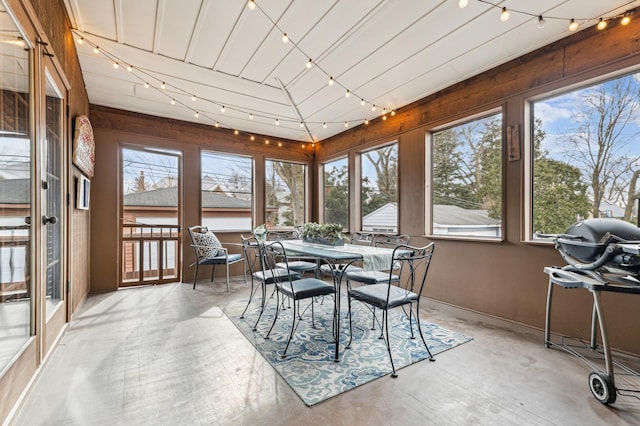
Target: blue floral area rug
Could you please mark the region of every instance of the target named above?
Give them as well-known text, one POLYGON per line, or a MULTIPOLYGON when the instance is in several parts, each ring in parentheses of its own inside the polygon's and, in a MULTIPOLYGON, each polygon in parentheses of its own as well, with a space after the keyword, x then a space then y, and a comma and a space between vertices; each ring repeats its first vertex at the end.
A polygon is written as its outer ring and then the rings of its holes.
MULTIPOLYGON (((269 301, 256 332, 252 330, 259 313, 259 297, 252 303, 242 320, 240 316, 246 304, 246 300, 232 303, 223 309, 226 315, 309 407, 327 399, 391 373, 392 371, 385 343, 380 338, 380 326, 376 323, 376 330, 371 330, 373 319, 372 313, 361 303, 353 302, 353 340, 350 349, 344 349, 349 339, 349 325, 346 300, 341 300, 340 362, 333 362, 335 347, 332 331, 332 318, 333 300, 329 298, 314 304, 315 329, 311 321, 311 308, 304 312, 290 345, 285 359, 281 359, 291 328, 291 317, 293 309, 280 310, 276 324, 268 339, 263 339, 272 323, 275 310, 275 298, 269 301)), ((406 366, 427 359, 428 355, 420 338, 411 339, 408 319, 400 307, 389 312, 390 337, 394 362, 397 371, 406 366)), ((421 319, 422 332, 433 355, 449 350, 473 339, 459 333, 453 332, 421 319)), ((430 364, 431 368, 437 368, 437 363, 430 364)), ((377 317, 381 319, 381 311, 377 317)))

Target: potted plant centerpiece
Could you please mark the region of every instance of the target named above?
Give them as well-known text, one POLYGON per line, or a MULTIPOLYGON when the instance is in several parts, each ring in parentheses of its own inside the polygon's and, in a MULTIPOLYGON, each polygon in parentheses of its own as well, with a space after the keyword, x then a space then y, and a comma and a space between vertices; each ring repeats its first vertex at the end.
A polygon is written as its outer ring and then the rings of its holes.
POLYGON ((319 224, 314 222, 306 223, 302 226, 301 233, 303 241, 308 242, 329 245, 336 246, 340 246, 344 245, 344 240, 342 232, 342 225, 334 223, 319 224))

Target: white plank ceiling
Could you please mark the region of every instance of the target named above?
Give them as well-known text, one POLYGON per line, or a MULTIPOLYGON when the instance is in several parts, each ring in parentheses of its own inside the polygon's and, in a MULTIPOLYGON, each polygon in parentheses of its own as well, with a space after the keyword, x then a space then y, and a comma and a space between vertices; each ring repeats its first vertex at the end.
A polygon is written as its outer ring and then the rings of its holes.
POLYGON ((85 39, 78 47, 80 62, 91 103, 159 116, 236 129, 247 135, 259 134, 302 141, 319 141, 352 127, 407 104, 571 34, 569 24, 572 17, 579 24, 578 31, 597 24, 600 17, 608 19, 610 29, 620 24, 620 15, 640 4, 640 0, 510 0, 498 1, 468 0, 467 8, 460 8, 457 0, 256 0, 252 11, 245 0, 64 0, 77 37, 85 39), (510 11, 510 20, 501 23, 500 16, 503 7, 510 11), (540 14, 546 22, 542 29, 538 24, 540 14), (282 42, 283 32, 289 36, 289 43, 282 42), (314 64, 310 69, 305 66, 310 58, 314 64), (93 52, 98 45, 101 53, 93 52))

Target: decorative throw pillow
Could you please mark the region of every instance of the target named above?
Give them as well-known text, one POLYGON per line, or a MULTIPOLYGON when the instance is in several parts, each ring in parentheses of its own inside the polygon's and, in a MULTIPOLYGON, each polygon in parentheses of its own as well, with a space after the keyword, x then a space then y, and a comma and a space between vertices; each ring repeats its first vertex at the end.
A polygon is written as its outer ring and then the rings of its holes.
POLYGON ((222 248, 222 245, 213 232, 209 231, 205 233, 194 232, 194 238, 196 243, 199 247, 198 248, 199 255, 203 258, 208 259, 218 256, 224 255, 224 250, 218 250, 222 248))

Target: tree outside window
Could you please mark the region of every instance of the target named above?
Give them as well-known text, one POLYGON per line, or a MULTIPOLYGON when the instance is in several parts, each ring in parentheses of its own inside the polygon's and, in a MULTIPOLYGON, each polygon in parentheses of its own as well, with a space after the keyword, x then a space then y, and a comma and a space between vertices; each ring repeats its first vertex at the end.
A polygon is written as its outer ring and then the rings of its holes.
POLYGON ((300 226, 305 222, 306 178, 306 167, 302 164, 271 160, 265 161, 265 177, 266 195, 265 200, 267 208, 267 219, 266 223, 267 227, 287 227, 300 226))
POLYGON ((562 233, 572 224, 582 219, 604 217, 615 218, 636 223, 637 219, 638 178, 640 174, 640 103, 640 74, 630 74, 550 98, 532 102, 533 133, 532 138, 532 192, 533 196, 532 223, 534 233, 553 234, 562 233))
POLYGON ((341 224, 345 229, 348 225, 348 166, 347 159, 345 158, 329 162, 323 165, 324 177, 324 223, 336 223, 341 224))
POLYGON ((431 196, 432 206, 432 235, 442 235, 483 237, 500 237, 502 217, 502 114, 499 113, 435 132, 431 135, 432 147, 432 192, 431 196))
POLYGON ((362 218, 362 231, 398 233, 398 211, 397 206, 398 196, 397 187, 398 165, 397 143, 389 145, 362 153, 361 159, 362 167, 361 192, 362 218))

